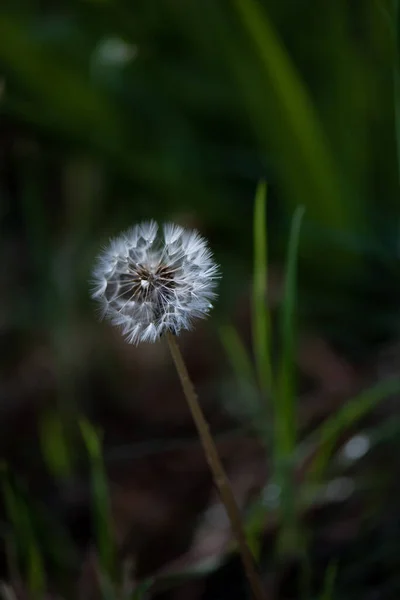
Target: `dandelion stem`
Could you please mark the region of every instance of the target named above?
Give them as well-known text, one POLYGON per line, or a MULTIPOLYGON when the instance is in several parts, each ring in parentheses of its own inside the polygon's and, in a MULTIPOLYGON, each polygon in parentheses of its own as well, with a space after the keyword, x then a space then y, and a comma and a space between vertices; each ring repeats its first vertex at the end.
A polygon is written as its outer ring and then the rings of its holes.
POLYGON ((197 396, 175 337, 171 332, 166 333, 168 344, 189 407, 197 428, 199 436, 221 500, 224 505, 231 524, 232 531, 237 541, 239 550, 245 571, 255 599, 260 600, 266 600, 260 577, 257 571, 253 557, 247 543, 241 517, 231 486, 220 459, 207 422, 198 401, 197 396))

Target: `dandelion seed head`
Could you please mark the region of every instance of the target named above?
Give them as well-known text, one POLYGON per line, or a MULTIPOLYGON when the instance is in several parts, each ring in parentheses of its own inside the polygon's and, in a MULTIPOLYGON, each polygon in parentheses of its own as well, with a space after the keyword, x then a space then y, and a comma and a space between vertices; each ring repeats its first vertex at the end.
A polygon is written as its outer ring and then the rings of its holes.
POLYGON ((174 224, 165 224, 161 229, 153 220, 135 226, 109 242, 99 255, 93 272, 92 285, 92 297, 100 303, 102 317, 106 317, 115 325, 119 326, 129 343, 153 342, 167 331, 177 334, 183 329, 190 329, 194 318, 205 318, 212 307, 212 302, 216 296, 215 287, 220 276, 218 268, 204 238, 196 231, 189 231, 174 224))

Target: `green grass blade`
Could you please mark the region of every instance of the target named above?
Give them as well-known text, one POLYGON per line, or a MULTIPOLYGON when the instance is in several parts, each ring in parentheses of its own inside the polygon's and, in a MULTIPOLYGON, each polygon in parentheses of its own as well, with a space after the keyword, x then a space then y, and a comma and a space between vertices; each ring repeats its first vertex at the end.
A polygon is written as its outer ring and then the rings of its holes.
POLYGON ((254 264, 253 287, 252 324, 253 348, 257 371, 258 382, 262 391, 266 394, 271 392, 272 386, 272 369, 270 353, 270 318, 267 300, 268 252, 267 239, 266 200, 266 182, 259 182, 255 196, 253 237, 254 235, 254 264))
MULTIPOLYGON (((260 84, 264 94, 268 94, 273 106, 275 118, 279 118, 279 130, 274 123, 267 122, 266 130, 261 134, 268 137, 267 142, 273 141, 276 146, 276 160, 283 186, 287 188, 287 196, 291 201, 304 203, 309 211, 312 218, 329 227, 344 227, 347 223, 349 210, 354 207, 338 199, 343 198, 343 191, 330 147, 309 95, 260 3, 253 0, 235 0, 237 11, 259 57, 264 83, 260 84)), ((262 105, 257 105, 258 130, 265 119, 261 113, 262 105)))
POLYGON ((32 534, 28 542, 27 563, 27 579, 29 588, 35 598, 43 598, 46 588, 46 576, 42 557, 37 543, 32 534))
POLYGON ((91 424, 86 419, 81 419, 80 426, 82 434, 89 456, 91 469, 93 498, 95 521, 95 527, 97 538, 97 547, 100 565, 105 574, 112 580, 115 576, 116 563, 114 542, 112 532, 112 522, 108 486, 103 461, 99 434, 91 424))
POLYGON ((330 417, 312 434, 312 438, 318 445, 318 453, 307 476, 313 481, 319 481, 322 479, 339 437, 344 432, 365 416, 380 402, 389 396, 400 392, 400 379, 394 379, 385 382, 381 382, 368 390, 362 392, 343 406, 337 413, 330 417))
POLYGON ((281 354, 276 387, 276 414, 279 419, 278 423, 280 442, 280 452, 286 455, 292 452, 296 443, 296 428, 295 377, 294 373, 296 328, 295 322, 297 275, 297 262, 301 224, 305 212, 304 207, 300 207, 295 211, 292 221, 287 254, 285 277, 284 295, 281 312, 281 354))
POLYGON ((337 563, 333 562, 328 567, 325 574, 324 581, 323 591, 320 597, 320 600, 333 600, 334 589, 337 576, 338 567, 337 563))
POLYGON ((229 325, 220 327, 220 338, 228 358, 235 373, 239 380, 248 381, 254 383, 256 378, 250 356, 237 331, 233 326, 229 325))
POLYGON ((295 322, 297 271, 297 263, 301 224, 304 213, 304 208, 300 207, 295 211, 292 221, 288 247, 286 264, 284 294, 280 317, 281 330, 280 335, 281 353, 275 385, 274 406, 274 427, 275 431, 274 442, 275 474, 281 490, 282 504, 282 528, 279 540, 279 547, 282 552, 300 550, 300 540, 297 521, 294 481, 294 469, 297 429, 297 422, 296 387, 294 374, 296 329, 295 322))

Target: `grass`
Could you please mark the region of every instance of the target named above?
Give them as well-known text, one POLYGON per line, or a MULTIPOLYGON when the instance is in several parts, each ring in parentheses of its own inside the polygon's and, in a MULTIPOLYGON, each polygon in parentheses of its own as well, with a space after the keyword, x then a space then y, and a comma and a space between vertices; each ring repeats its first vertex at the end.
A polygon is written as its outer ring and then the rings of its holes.
POLYGON ((113 526, 110 506, 109 491, 102 456, 100 437, 98 432, 94 428, 87 420, 82 419, 80 423, 82 434, 89 457, 91 468, 94 524, 94 530, 97 536, 96 545, 99 562, 100 572, 103 577, 102 581, 103 585, 110 585, 116 582, 116 552, 113 534, 113 526))
POLYGON ((266 213, 266 194, 267 188, 265 182, 260 182, 256 194, 255 200, 253 234, 254 240, 254 259, 253 292, 252 327, 253 337, 253 351, 255 358, 259 386, 266 397, 270 396, 273 390, 271 355, 271 327, 269 311, 267 307, 268 287, 268 270, 266 213))
MULTIPOLYGON (((253 325, 253 351, 255 367, 252 367, 251 358, 237 332, 230 326, 225 326, 221 331, 222 340, 239 381, 250 379, 254 385, 257 379, 261 396, 267 391, 272 410, 272 438, 266 448, 272 447, 274 459, 274 479, 280 488, 281 500, 280 522, 281 536, 277 546, 285 553, 304 552, 303 537, 299 531, 297 496, 302 495, 294 481, 296 467, 296 454, 302 461, 305 457, 297 451, 301 446, 297 428, 298 394, 295 381, 296 327, 297 266, 299 249, 301 224, 304 214, 304 208, 298 208, 293 217, 290 231, 286 263, 284 292, 279 317, 280 355, 273 359, 271 355, 270 335, 272 319, 268 306, 266 274, 268 270, 266 259, 267 251, 266 212, 266 186, 261 182, 256 193, 254 207, 254 235, 255 239, 253 303, 252 321, 253 325), (277 364, 275 372, 272 368, 273 363, 277 364)), ((376 385, 360 393, 318 427, 312 436, 313 444, 306 440, 303 445, 317 450, 306 475, 315 481, 322 481, 334 449, 342 435, 375 408, 378 403, 392 395, 400 392, 400 380, 396 378, 376 385)), ((259 551, 257 536, 261 534, 267 516, 262 508, 253 513, 248 532, 251 546, 259 551)), ((327 570, 327 590, 332 593, 332 572, 327 570)), ((259 418, 265 418, 265 414, 260 411, 259 418)))
MULTIPOLYGON (((0 183, 2 197, 0 246, 5 265, 1 320, 4 336, 4 407, 32 397, 41 407, 48 397, 34 386, 54 372, 55 409, 43 411, 39 419, 38 443, 46 471, 56 486, 73 478, 85 452, 93 501, 91 505, 98 585, 104 598, 149 598, 159 581, 123 582, 123 569, 114 544, 109 490, 102 438, 95 426, 80 416, 80 406, 97 405, 98 395, 109 393, 113 403, 125 394, 114 355, 105 350, 97 387, 88 376, 97 359, 83 351, 91 343, 99 350, 87 296, 86 267, 100 239, 140 218, 187 219, 209 235, 224 268, 220 308, 220 337, 231 368, 228 402, 241 401, 240 428, 253 430, 273 467, 268 480, 279 492, 274 508, 265 501, 268 485, 250 507, 245 525, 251 549, 274 578, 293 555, 310 565, 318 585, 302 591, 307 600, 327 600, 365 597, 367 592, 355 579, 373 580, 372 567, 363 560, 370 546, 382 549, 380 593, 384 599, 399 596, 387 588, 394 577, 390 566, 400 548, 388 538, 388 503, 397 500, 396 490, 385 486, 388 479, 397 464, 399 432, 394 408, 388 408, 389 418, 369 426, 376 443, 364 475, 362 468, 338 473, 353 478, 360 503, 368 505, 360 531, 378 530, 384 537, 353 545, 353 556, 319 563, 314 548, 318 527, 303 520, 315 506, 314 490, 325 490, 338 466, 336 459, 342 440, 369 421, 376 407, 400 392, 396 371, 381 382, 369 377, 370 363, 365 362, 360 391, 306 432, 299 429, 300 390, 297 365, 299 308, 305 308, 304 328, 328 337, 337 354, 352 363, 351 341, 372 357, 399 335, 397 279, 400 153, 398 0, 367 0, 363 3, 275 2, 236 0, 231 4, 189 1, 185 3, 138 1, 132 9, 121 1, 61 4, 57 9, 26 4, 19 11, 7 0, 0 15, 0 101, 4 128, 0 131, 3 165, 0 183), (128 41, 136 51, 127 63, 92 69, 98 48, 111 37, 128 41), (251 342, 247 343, 247 332, 228 323, 251 273, 251 342), (278 310, 269 308, 271 266, 284 265, 284 289, 278 310), (346 567, 356 569, 346 582, 346 567)), ((39 515, 33 502, 14 477, 12 460, 1 476, 9 570, 32 598, 43 598, 54 571, 49 555, 63 570, 65 539, 39 515)), ((37 469, 28 441, 16 430, 10 447, 24 456, 22 472, 37 469)), ((331 509, 329 517, 341 532, 340 510, 331 509)), ((132 382, 128 393, 141 393, 141 382, 132 382)))
MULTIPOLYGON (((297 269, 303 208, 296 210, 290 228, 286 262, 284 291, 279 314, 275 318, 268 308, 266 194, 266 185, 262 181, 257 188, 254 205, 254 274, 253 297, 253 360, 235 329, 231 326, 222 327, 221 336, 237 378, 258 385, 262 401, 270 403, 273 435, 267 447, 271 444, 274 461, 274 472, 272 478, 280 488, 281 506, 279 513, 279 526, 278 549, 285 554, 304 551, 304 539, 299 529, 297 496, 299 492, 295 483, 296 460, 305 460, 298 452, 300 439, 297 424, 297 393, 295 377, 297 269), (274 318, 278 320, 279 354, 274 358, 271 348, 271 334, 274 318)), ((104 598, 113 599, 120 584, 113 538, 108 486, 102 456, 101 441, 98 433, 88 421, 81 419, 80 428, 91 466, 94 524, 98 562, 98 583, 104 598)), ((400 381, 395 379, 380 384, 361 393, 335 414, 327 418, 312 435, 312 440, 302 442, 305 447, 313 448, 314 455, 307 475, 314 482, 322 482, 331 457, 341 435, 363 418, 383 399, 400 391, 400 381)), ((20 577, 25 581, 33 598, 42 596, 46 587, 45 569, 26 506, 21 496, 16 493, 5 474, 3 480, 3 494, 12 529, 20 577)), ((42 438, 45 442, 43 448, 49 468, 57 476, 68 474, 71 466, 62 441, 61 429, 57 435, 57 417, 43 421, 42 438)), ((256 556, 260 556, 261 547, 260 542, 267 514, 261 504, 248 523, 247 533, 250 546, 256 556)), ((332 598, 337 566, 327 568, 325 583, 321 598, 332 598)), ((134 588, 133 598, 144 598, 154 581, 145 581, 134 588)))

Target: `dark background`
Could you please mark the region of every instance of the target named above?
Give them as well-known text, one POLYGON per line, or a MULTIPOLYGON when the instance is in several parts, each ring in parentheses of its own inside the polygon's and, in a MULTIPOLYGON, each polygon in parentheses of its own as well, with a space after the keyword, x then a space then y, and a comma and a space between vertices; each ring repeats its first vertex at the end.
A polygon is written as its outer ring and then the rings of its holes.
MULTIPOLYGON (((95 588, 90 558, 94 543, 88 463, 78 424, 83 414, 101 429, 119 560, 135 557, 139 579, 155 573, 184 572, 197 566, 205 572, 192 580, 164 584, 168 598, 244 598, 239 565, 227 555, 228 534, 165 343, 129 347, 117 331, 98 323, 87 285, 94 257, 109 237, 143 219, 172 220, 200 230, 208 239, 223 272, 219 301, 209 320, 179 340, 241 505, 250 507, 263 488, 269 506, 271 463, 264 441, 273 422, 256 429, 250 404, 256 390, 240 393, 220 337, 221 326, 233 323, 250 349, 250 300, 253 265, 253 200, 258 180, 267 180, 270 306, 280 306, 284 260, 293 210, 305 206, 299 254, 298 416, 302 440, 358 392, 399 372, 399 175, 396 128, 397 26, 395 1, 217 0, 86 0, 63 2, 3 2, 0 9, 0 290, 0 453, 16 494, 24 496, 35 531, 35 549, 42 558, 49 591, 83 585, 95 588)), ((268 519, 258 528, 265 547, 261 564, 269 597, 391 599, 400 595, 400 528, 398 508, 399 405, 395 397, 381 403, 348 430, 344 421, 336 454, 318 493, 303 482, 304 468, 299 468, 298 487, 311 497, 301 517, 308 559, 299 551, 280 559, 274 550, 280 519, 268 519), (340 447, 350 438, 369 449, 359 460, 340 461, 340 447), (329 591, 329 578, 335 574, 335 591, 329 591)), ((8 580, 10 562, 7 541, 16 537, 8 511, 3 507, 3 578, 8 580)))

